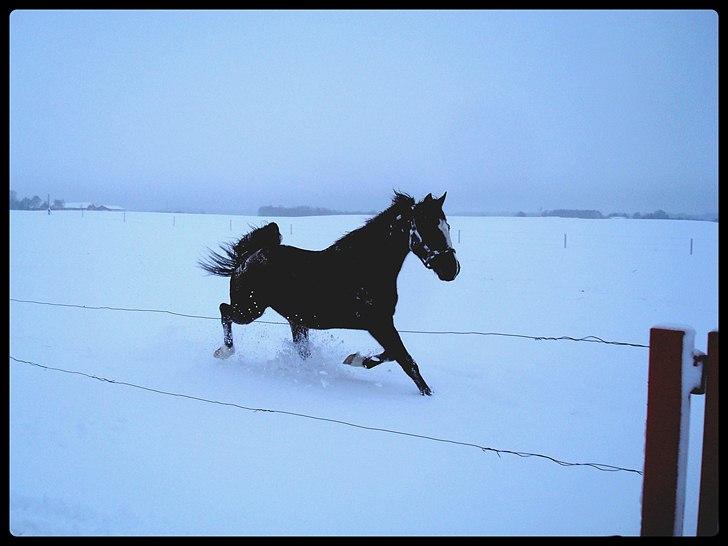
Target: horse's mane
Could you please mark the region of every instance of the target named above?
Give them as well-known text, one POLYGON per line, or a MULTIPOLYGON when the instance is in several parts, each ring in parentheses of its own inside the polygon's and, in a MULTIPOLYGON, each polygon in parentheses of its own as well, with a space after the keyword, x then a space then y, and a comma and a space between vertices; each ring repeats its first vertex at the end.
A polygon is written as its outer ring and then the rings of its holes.
POLYGON ((401 214, 408 217, 411 213, 412 208, 415 204, 415 199, 409 195, 395 190, 391 205, 386 209, 374 216, 366 220, 364 225, 347 233, 335 241, 331 247, 346 248, 350 248, 365 245, 370 241, 372 236, 383 236, 388 233, 390 225, 394 221, 397 214, 401 214))

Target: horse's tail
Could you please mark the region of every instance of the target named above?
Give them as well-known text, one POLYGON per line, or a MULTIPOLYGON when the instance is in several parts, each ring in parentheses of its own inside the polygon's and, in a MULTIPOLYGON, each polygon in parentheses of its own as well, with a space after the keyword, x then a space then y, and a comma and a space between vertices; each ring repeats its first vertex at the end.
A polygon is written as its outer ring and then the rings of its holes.
POLYGON ((236 244, 228 243, 221 245, 222 254, 209 249, 210 255, 206 261, 198 261, 198 265, 204 270, 211 274, 221 276, 232 276, 236 268, 243 263, 252 254, 260 249, 279 245, 281 241, 281 236, 278 226, 274 221, 264 226, 255 229, 245 235, 236 244))

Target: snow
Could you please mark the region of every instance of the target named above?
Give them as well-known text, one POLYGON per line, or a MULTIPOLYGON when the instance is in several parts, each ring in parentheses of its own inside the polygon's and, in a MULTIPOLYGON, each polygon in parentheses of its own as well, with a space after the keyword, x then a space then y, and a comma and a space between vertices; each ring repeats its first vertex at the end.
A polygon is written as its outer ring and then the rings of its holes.
MULTIPOLYGON (((150 213, 87 212, 84 216, 10 211, 10 298, 93 306, 156 309, 214 318, 207 320, 155 313, 81 309, 10 302, 10 355, 15 358, 195 398, 185 398, 10 361, 10 530, 20 535, 639 535, 641 476, 630 472, 603 472, 587 466, 561 466, 551 461, 344 425, 338 421, 507 450, 544 454, 563 461, 601 463, 642 470, 643 461, 648 349, 592 343, 529 340, 502 336, 401 334, 434 394, 424 398, 395 361, 364 370, 342 364, 347 354, 382 352, 368 333, 344 330, 311 331, 311 359, 302 362, 290 338, 290 328, 271 309, 248 327, 232 326, 237 352, 225 361, 211 355, 223 342, 218 306, 228 298, 228 279, 205 275, 195 264, 209 248, 236 238, 266 218, 237 216, 221 216, 150 213), (249 411, 238 406, 286 412, 249 411)), ((448 217, 448 223, 462 232, 457 251, 462 270, 455 282, 441 282, 414 257, 408 257, 401 272, 395 325, 401 330, 447 330, 583 337, 647 344, 652 325, 685 323, 694 329, 696 348, 705 348, 707 332, 717 328, 717 223, 690 221, 631 220, 622 222, 552 218, 448 217)), ((285 243, 318 250, 364 222, 365 216, 277 218, 285 243)), ((692 396, 685 534, 695 534, 702 397, 692 396)))

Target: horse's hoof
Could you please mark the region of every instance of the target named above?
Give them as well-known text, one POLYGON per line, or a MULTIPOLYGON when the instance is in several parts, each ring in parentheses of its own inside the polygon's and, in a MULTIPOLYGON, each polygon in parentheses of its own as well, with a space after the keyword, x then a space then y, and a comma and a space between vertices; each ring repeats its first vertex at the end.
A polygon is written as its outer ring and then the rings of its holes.
POLYGON ((358 353, 351 354, 344 359, 343 363, 346 364, 357 367, 363 367, 364 357, 358 353))
POLYGON ((433 394, 430 388, 428 387, 424 387, 426 388, 420 389, 420 394, 424 396, 426 396, 424 395, 430 396, 433 394))
POLYGON ((221 346, 213 352, 213 356, 220 359, 226 359, 235 353, 234 347, 221 346))

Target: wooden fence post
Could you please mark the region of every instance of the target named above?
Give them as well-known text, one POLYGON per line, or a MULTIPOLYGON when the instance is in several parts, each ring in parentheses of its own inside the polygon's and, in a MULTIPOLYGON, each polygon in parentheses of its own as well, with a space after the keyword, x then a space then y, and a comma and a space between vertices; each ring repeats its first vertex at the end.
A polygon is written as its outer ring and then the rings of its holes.
POLYGON ((713 331, 708 334, 708 352, 704 370, 705 396, 705 408, 699 505, 697 531, 697 536, 711 536, 717 534, 719 517, 718 510, 718 487, 719 483, 718 468, 718 443, 719 439, 718 430, 719 416, 718 412, 719 404, 718 392, 719 378, 718 353, 718 331, 713 331))
POLYGON ((650 330, 650 339, 644 472, 643 477, 641 536, 681 536, 683 532, 683 521, 686 486, 690 392, 701 385, 701 367, 696 365, 694 357, 694 331, 690 328, 655 327, 650 330))

